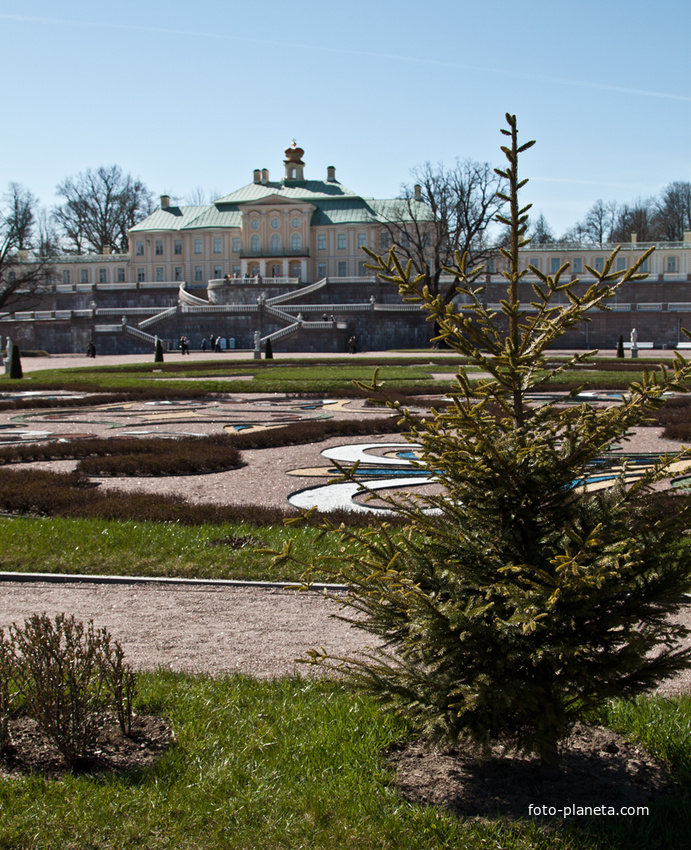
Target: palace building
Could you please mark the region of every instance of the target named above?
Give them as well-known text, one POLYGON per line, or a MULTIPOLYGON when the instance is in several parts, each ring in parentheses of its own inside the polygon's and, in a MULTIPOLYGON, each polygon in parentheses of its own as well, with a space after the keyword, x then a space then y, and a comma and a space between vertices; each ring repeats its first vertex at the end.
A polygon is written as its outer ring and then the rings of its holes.
MULTIPOLYGON (((417 195, 404 206, 400 201, 370 199, 349 189, 336 178, 336 168, 330 165, 323 180, 307 178, 303 150, 294 143, 286 149, 281 180, 271 180, 268 169, 255 169, 250 183, 208 205, 177 206, 164 194, 159 208, 129 231, 129 254, 64 255, 51 262, 40 304, 28 303, 0 316, 0 334, 11 337, 21 348, 83 352, 92 338, 101 354, 152 350, 156 336, 171 343, 184 334, 195 348, 212 333, 228 348, 254 349, 270 338, 275 351, 345 351, 349 339, 355 335, 359 349, 416 348, 428 346, 431 330, 418 306, 403 303, 394 287, 377 280, 368 267, 364 247, 383 254, 391 245, 392 223, 405 225, 405 216, 423 228, 433 215, 417 195)), ((682 327, 691 327, 691 232, 679 243, 661 243, 647 262, 648 280, 623 286, 611 312, 598 314, 563 340, 566 348, 614 348, 620 333, 627 339, 634 326, 640 341, 656 347, 672 347, 683 341, 682 327)), ((588 268, 601 269, 613 247, 557 243, 522 249, 522 262, 551 275, 568 261, 571 272, 588 284, 588 268)), ((486 303, 497 306, 504 293, 501 257, 487 263, 486 303)), ((615 268, 626 269, 650 246, 638 243, 633 233, 630 242, 620 246, 615 268)), ((532 299, 529 274, 523 281, 526 303, 532 299)), ((31 263, 31 257, 23 253, 18 262, 31 263)))

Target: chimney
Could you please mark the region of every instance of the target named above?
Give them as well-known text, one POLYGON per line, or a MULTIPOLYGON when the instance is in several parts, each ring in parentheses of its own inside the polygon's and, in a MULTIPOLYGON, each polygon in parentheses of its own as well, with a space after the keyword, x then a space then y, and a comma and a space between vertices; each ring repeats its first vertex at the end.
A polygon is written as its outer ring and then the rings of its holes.
POLYGON ((106 245, 108 244, 103 244, 101 247, 101 255, 106 256, 110 255, 111 251, 110 246, 106 245))
POLYGON ((631 244, 636 244, 637 242, 637 234, 636 232, 632 232, 631 235, 631 239, 630 237, 631 244))
POLYGON ((336 182, 336 170, 334 166, 327 166, 327 182, 336 182))
POLYGON ((24 262, 28 261, 29 257, 29 250, 25 249, 19 249, 17 252, 20 262, 24 262))
POLYGON ((253 174, 253 182, 258 185, 261 181, 261 170, 259 169, 254 169, 253 174))
POLYGON ((268 184, 269 180, 269 171, 266 167, 261 170, 261 183, 264 185, 268 184))
POLYGON ((166 194, 160 196, 160 209, 166 209, 170 207, 170 196, 166 194))
POLYGON ((691 243, 691 231, 684 231, 683 236, 683 242, 686 243, 691 243))
POLYGON ((415 184, 414 187, 414 197, 415 201, 421 201, 422 199, 421 189, 421 185, 419 184, 415 184))

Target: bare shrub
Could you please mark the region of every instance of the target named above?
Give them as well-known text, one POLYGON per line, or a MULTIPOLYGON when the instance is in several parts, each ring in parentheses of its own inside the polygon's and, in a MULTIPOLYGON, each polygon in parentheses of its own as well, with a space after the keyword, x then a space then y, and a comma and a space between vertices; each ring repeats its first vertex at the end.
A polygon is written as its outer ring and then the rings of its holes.
POLYGON ((86 763, 95 735, 96 712, 111 707, 115 709, 123 733, 127 734, 131 727, 132 700, 135 687, 134 674, 124 662, 122 650, 105 629, 96 629, 91 621, 86 625, 64 614, 58 614, 53 622, 45 613, 32 615, 21 628, 14 624, 10 629, 10 638, 16 661, 13 673, 17 688, 26 701, 27 711, 61 753, 68 767, 72 769, 86 763))
POLYGON ((0 628, 0 757, 7 753, 10 745, 9 724, 16 699, 15 674, 16 662, 12 642, 6 636, 4 631, 0 628))

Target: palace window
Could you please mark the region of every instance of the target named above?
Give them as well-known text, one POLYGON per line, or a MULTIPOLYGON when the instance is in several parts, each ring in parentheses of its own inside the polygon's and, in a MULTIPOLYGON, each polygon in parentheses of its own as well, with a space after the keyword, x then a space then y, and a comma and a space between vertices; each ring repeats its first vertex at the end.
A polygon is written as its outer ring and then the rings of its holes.
POLYGON ((302 239, 300 233, 293 233, 291 236, 291 249, 294 251, 298 251, 302 249, 302 239))
POLYGON ((251 237, 250 244, 250 249, 253 254, 258 254, 261 250, 261 241, 259 236, 255 234, 251 237))
POLYGON ((596 257, 595 260, 594 265, 595 271, 599 272, 603 271, 604 267, 604 258, 602 257, 596 257))
POLYGON ((238 237, 233 237, 232 242, 232 253, 239 254, 241 250, 241 239, 238 237))
POLYGON ((583 259, 579 257, 575 257, 572 262, 572 269, 575 274, 582 274, 583 270, 583 259))
POLYGON ((182 282, 184 278, 183 277, 183 268, 178 266, 174 268, 174 281, 177 282, 182 282))
POLYGON ((80 272, 80 283, 84 284, 88 284, 89 282, 89 270, 87 269, 81 269, 80 272))
POLYGON ((360 248, 367 247, 367 237, 366 233, 357 233, 357 247, 360 248))
POLYGON ((678 269, 677 264, 677 256, 669 256, 666 258, 665 271, 668 273, 676 273, 678 269))
POLYGON ((213 278, 217 280, 223 277, 222 267, 220 266, 214 266, 213 271, 213 278))
POLYGON ((560 258, 556 257, 551 257, 550 260, 550 274, 556 274, 561 266, 560 258))
POLYGON ((106 268, 99 268, 98 273, 98 283, 108 283, 108 272, 106 268))
POLYGON ((279 229, 280 225, 280 220, 277 218, 272 218, 270 222, 270 224, 271 228, 275 230, 279 229))
POLYGON ((137 241, 135 245, 135 255, 138 256, 143 256, 144 254, 144 242, 142 241, 137 241))
POLYGON ((183 244, 181 239, 174 239, 174 255, 182 255, 183 251, 183 244))
POLYGON ((71 272, 69 269, 65 269, 62 273, 62 281, 63 285, 71 285, 71 272))
POLYGON ((219 237, 214 237, 213 242, 213 253, 222 253, 222 239, 219 237))
POLYGON ((343 277, 347 276, 347 261, 339 261, 337 265, 337 273, 338 277, 343 277))
POLYGON ((326 250, 327 246, 327 241, 326 234, 319 234, 317 237, 317 250, 326 250))
POLYGON ((622 271, 626 269, 626 258, 624 257, 617 257, 616 260, 616 271, 622 271))
POLYGON ((327 264, 322 262, 317 264, 317 279, 320 280, 327 277, 327 264))
POLYGON ((196 238, 194 241, 194 254, 203 254, 203 240, 200 238, 196 238))
POLYGON ((137 281, 138 283, 143 282, 146 280, 145 272, 145 268, 137 268, 137 281))
POLYGON ((203 282, 203 266, 194 266, 194 282, 203 282))
POLYGON ((158 256, 162 256, 163 254, 163 241, 161 240, 156 240, 155 243, 155 249, 154 253, 158 256))
POLYGON ((347 233, 337 233, 337 248, 340 250, 345 250, 347 246, 347 233))
POLYGON ((164 268, 162 267, 156 267, 155 272, 155 279, 157 282, 161 282, 165 280, 164 272, 164 268))
POLYGON ((116 273, 116 282, 126 282, 126 271, 124 267, 118 267, 116 273))
POLYGON ((279 234, 272 234, 270 240, 270 253, 274 255, 278 255, 281 251, 281 238, 279 234))

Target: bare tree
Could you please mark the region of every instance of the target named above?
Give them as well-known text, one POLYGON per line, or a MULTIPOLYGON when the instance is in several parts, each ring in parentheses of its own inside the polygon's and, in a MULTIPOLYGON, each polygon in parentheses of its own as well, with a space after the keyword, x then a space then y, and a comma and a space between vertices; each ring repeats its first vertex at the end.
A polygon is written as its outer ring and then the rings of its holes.
POLYGON ((8 191, 3 198, 3 205, 0 209, 0 309, 5 309, 15 301, 31 299, 44 293, 47 280, 47 263, 45 258, 30 255, 36 212, 36 198, 19 184, 9 183, 8 191))
POLYGON ((663 189, 657 204, 657 208, 660 230, 667 241, 683 241, 685 231, 691 231, 691 182, 685 182, 677 181, 670 184, 663 189))
POLYGON ((662 238, 659 218, 657 214, 656 205, 654 199, 639 199, 632 205, 625 204, 620 207, 611 234, 611 241, 616 243, 630 242, 632 234, 636 234, 637 240, 641 242, 655 242, 662 238))
POLYGON ((200 206, 209 205, 219 198, 223 197, 224 193, 214 189, 208 192, 201 187, 198 186, 191 192, 185 195, 183 199, 184 204, 194 206, 200 206))
POLYGON ((37 199, 33 196, 31 192, 16 182, 11 182, 4 197, 6 219, 10 228, 15 235, 16 245, 17 250, 28 250, 31 246, 33 232, 36 216, 37 199))
POLYGON ((80 255, 88 250, 99 252, 104 248, 124 252, 128 251, 128 230, 153 211, 153 196, 142 182, 124 174, 118 165, 85 171, 67 179, 57 187, 56 193, 65 199, 64 203, 55 210, 55 220, 69 251, 80 255))
POLYGON ((531 245, 544 245, 555 241, 554 233, 542 213, 540 213, 534 224, 532 224, 529 230, 529 236, 531 245))
POLYGON ((428 162, 412 170, 414 185, 404 184, 400 199, 386 208, 386 236, 391 245, 383 244, 379 247, 395 247, 400 257, 410 260, 416 273, 424 275, 426 284, 434 295, 440 295, 447 304, 455 294, 455 283, 448 284, 443 290, 440 280, 445 268, 453 265, 456 253, 468 253, 472 266, 487 261, 498 251, 491 243, 488 232, 496 214, 503 208, 504 202, 498 195, 504 183, 490 165, 470 160, 457 160, 454 167, 448 168, 441 163, 435 166, 428 162))
POLYGON ((599 246, 611 242, 612 233, 616 222, 619 209, 618 204, 612 201, 605 202, 600 198, 591 206, 583 220, 576 225, 575 232, 584 241, 591 242, 599 246))

